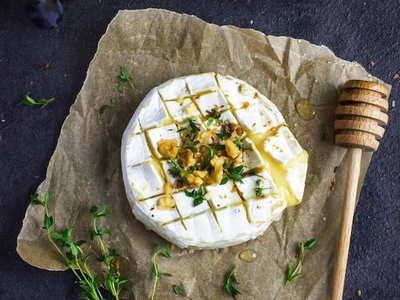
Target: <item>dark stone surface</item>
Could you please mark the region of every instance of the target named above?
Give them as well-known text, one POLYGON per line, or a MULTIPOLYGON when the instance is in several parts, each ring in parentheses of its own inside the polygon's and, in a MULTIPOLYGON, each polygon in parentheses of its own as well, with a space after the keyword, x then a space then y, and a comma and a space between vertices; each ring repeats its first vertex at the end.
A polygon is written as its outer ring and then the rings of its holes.
MULTIPOLYGON (((79 289, 70 272, 48 272, 31 267, 20 259, 16 252, 16 238, 21 226, 25 211, 29 203, 29 197, 44 178, 47 165, 54 150, 61 126, 83 83, 88 65, 96 50, 98 41, 110 21, 120 9, 135 9, 151 7, 163 8, 195 15, 208 22, 254 28, 267 34, 284 35, 305 39, 316 44, 324 44, 333 50, 337 56, 363 64, 373 74, 393 85, 391 100, 399 102, 398 80, 393 80, 393 74, 400 73, 399 54, 399 1, 350 1, 312 0, 294 1, 287 0, 263 1, 175 1, 74 0, 64 1, 65 17, 59 29, 48 31, 40 30, 27 20, 17 0, 2 0, 0 4, 0 229, 0 299, 78 299, 79 289), (34 108, 15 106, 27 90, 37 97, 55 97, 57 102, 42 110, 34 108), (49 62, 50 68, 45 71, 39 71, 37 66, 49 62), (374 67, 367 65, 371 59, 376 63, 374 67)), ((362 292, 362 299, 400 299, 400 190, 399 186, 400 154, 400 144, 397 139, 400 128, 399 117, 394 106, 390 112, 390 122, 380 149, 374 156, 362 190, 361 199, 356 212, 346 283, 345 299, 359 299, 354 295, 359 288, 362 292)))

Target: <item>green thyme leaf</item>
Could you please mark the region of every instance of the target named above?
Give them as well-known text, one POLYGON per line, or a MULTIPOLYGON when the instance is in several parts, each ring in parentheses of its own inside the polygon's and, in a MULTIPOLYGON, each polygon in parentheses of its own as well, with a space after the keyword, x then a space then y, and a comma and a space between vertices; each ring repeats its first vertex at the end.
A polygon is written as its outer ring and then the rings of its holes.
POLYGON ((157 264, 157 257, 160 256, 167 258, 171 258, 170 252, 169 251, 169 247, 165 245, 159 245, 155 250, 151 260, 152 264, 154 283, 153 291, 151 296, 151 300, 153 300, 156 292, 158 281, 160 279, 167 276, 171 276, 171 275, 167 273, 163 273, 159 272, 159 268, 157 264))
POLYGON ((221 181, 220 185, 225 185, 229 180, 229 178, 228 177, 224 177, 221 181))
POLYGON ((200 142, 198 141, 191 141, 185 145, 184 146, 185 149, 188 149, 192 151, 192 152, 196 152, 195 146, 200 142))
POLYGON ((46 229, 50 229, 54 222, 53 219, 53 217, 46 214, 44 216, 44 224, 43 228, 46 229))
POLYGON ((179 295, 183 295, 183 290, 180 286, 176 285, 173 285, 173 291, 174 293, 179 295))
POLYGON ((237 288, 238 281, 236 275, 236 273, 238 266, 235 266, 232 270, 227 273, 225 277, 225 281, 224 283, 225 289, 229 295, 231 295, 235 300, 237 295, 241 294, 239 290, 237 288))
POLYGON ((132 79, 127 70, 124 66, 120 66, 120 72, 118 84, 118 89, 119 93, 123 93, 126 85, 128 82, 131 86, 133 90, 134 88, 134 87, 132 83, 132 79))
POLYGON ((224 131, 220 131, 222 132, 215 134, 222 140, 226 140, 228 137, 226 132, 224 131))
POLYGON ((194 189, 191 191, 185 190, 185 195, 194 199, 193 202, 193 206, 195 207, 202 204, 205 200, 204 197, 207 193, 207 190, 205 186, 201 186, 197 191, 194 189))
POLYGON ((256 186, 255 191, 257 197, 259 198, 263 197, 264 190, 268 189, 272 189, 269 187, 263 187, 261 186, 262 182, 261 178, 260 180, 259 178, 256 182, 256 186))
POLYGON ((179 177, 186 185, 188 184, 187 180, 184 175, 184 170, 182 166, 175 160, 171 158, 170 157, 170 161, 172 165, 172 167, 168 170, 171 175, 175 178, 175 177, 179 177))
POLYGON ((55 98, 45 99, 44 98, 37 100, 31 97, 29 93, 26 93, 24 97, 20 103, 17 104, 20 105, 24 105, 32 107, 35 106, 40 106, 40 108, 43 108, 55 100, 55 98))
POLYGON ((31 203, 34 205, 39 205, 44 206, 44 201, 43 203, 40 199, 39 201, 38 194, 36 193, 32 195, 31 196, 31 203))
POLYGON ((288 284, 303 276, 304 275, 299 272, 301 272, 301 268, 306 254, 305 250, 309 250, 313 249, 317 242, 317 240, 316 239, 312 239, 304 243, 300 243, 300 250, 298 254, 298 260, 295 268, 294 266, 294 269, 291 263, 289 263, 288 267, 286 280, 286 284, 288 284))
POLYGON ((314 238, 315 239, 312 239, 304 243, 304 248, 309 250, 313 249, 317 242, 318 241, 314 238))
POLYGON ((223 168, 228 177, 236 181, 243 183, 242 179, 242 175, 244 167, 244 166, 241 165, 236 167, 232 169, 230 164, 226 162, 223 164, 223 168))

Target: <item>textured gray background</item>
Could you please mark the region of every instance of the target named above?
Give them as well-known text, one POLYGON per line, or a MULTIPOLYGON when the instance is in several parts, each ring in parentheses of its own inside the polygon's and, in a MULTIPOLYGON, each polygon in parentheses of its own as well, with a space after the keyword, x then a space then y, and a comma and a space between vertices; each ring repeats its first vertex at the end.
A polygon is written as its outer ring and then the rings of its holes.
MULTIPOLYGON (((61 126, 84 80, 87 67, 95 52, 99 39, 119 9, 135 9, 151 7, 163 8, 198 16, 208 22, 253 28, 272 35, 285 35, 308 40, 313 43, 326 45, 334 51, 336 55, 344 59, 361 63, 374 75, 393 85, 391 100, 399 103, 398 88, 399 79, 394 80, 393 75, 400 72, 400 63, 399 1, 355 0, 340 1, 318 0, 292 1, 288 0, 262 1, 180 1, 74 0, 64 1, 65 17, 59 29, 50 31, 39 30, 27 20, 17 0, 1 0, 0 8, 0 299, 53 299, 78 299, 79 289, 70 272, 49 272, 33 268, 21 260, 15 252, 16 240, 30 196, 44 178, 47 164, 54 150, 61 126), (37 97, 56 97, 56 102, 43 110, 16 106, 27 90, 37 97), (38 66, 49 62, 50 68, 45 71, 39 71, 38 66), (368 64, 371 59, 376 63, 373 67, 368 64)), ((362 292, 362 299, 400 299, 400 186, 400 151, 400 144, 396 138, 400 130, 397 108, 391 107, 390 122, 378 153, 374 156, 363 187, 356 213, 346 282, 345 299, 360 299, 354 295, 359 288, 362 292)))

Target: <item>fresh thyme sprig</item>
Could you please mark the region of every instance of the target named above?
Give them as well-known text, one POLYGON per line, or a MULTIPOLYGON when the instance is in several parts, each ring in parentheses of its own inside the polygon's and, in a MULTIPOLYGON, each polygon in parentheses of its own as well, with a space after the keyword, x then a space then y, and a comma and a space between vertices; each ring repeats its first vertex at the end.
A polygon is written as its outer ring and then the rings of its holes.
POLYGON ((184 145, 184 146, 185 147, 183 148, 191 150, 192 152, 196 152, 196 148, 195 148, 198 143, 199 145, 199 141, 191 141, 184 145))
POLYGON ((220 184, 222 185, 226 184, 229 180, 229 178, 230 178, 241 183, 243 183, 242 179, 242 175, 244 166, 242 165, 236 167, 232 169, 232 167, 230 163, 226 162, 223 164, 223 168, 227 176, 222 179, 220 184))
POLYGON ((30 96, 30 93, 26 93, 24 96, 24 97, 20 103, 17 104, 20 105, 24 105, 32 107, 35 106, 40 106, 41 110, 43 108, 55 100, 55 98, 46 99, 42 98, 43 99, 36 100, 30 96))
POLYGON ((169 247, 165 245, 161 245, 156 248, 151 260, 153 271, 154 281, 153 292, 152 290, 151 300, 153 300, 154 299, 157 287, 158 281, 160 278, 171 276, 171 274, 165 273, 161 273, 157 264, 156 257, 161 256, 167 258, 171 258, 170 252, 169 251, 169 247))
POLYGON ((120 71, 118 85, 118 90, 121 95, 124 91, 126 85, 128 82, 132 89, 135 89, 133 83, 132 84, 132 79, 127 70, 126 67, 122 66, 120 66, 120 71))
MULTIPOLYGON (((88 266, 88 261, 95 253, 85 254, 81 246, 87 242, 83 240, 77 241, 72 240, 73 228, 67 228, 61 231, 53 231, 52 227, 55 221, 49 212, 48 205, 50 198, 50 192, 45 192, 43 200, 39 199, 38 193, 31 196, 33 205, 38 205, 44 207, 44 214, 43 227, 46 231, 47 237, 50 242, 59 254, 63 262, 74 274, 77 278, 82 289, 81 298, 89 300, 103 300, 104 298, 101 293, 98 280, 91 271, 88 266)), ((119 294, 122 289, 129 290, 127 287, 121 285, 129 281, 119 277, 119 263, 116 262, 115 257, 117 257, 116 251, 109 249, 106 256, 103 255, 107 268, 106 276, 104 284, 105 289, 109 290, 113 295, 115 300, 119 300, 119 294), (115 287, 114 290, 110 287, 115 287)), ((101 240, 101 236, 106 231, 97 229, 96 222, 97 218, 105 215, 111 213, 108 208, 96 213, 92 225, 94 229, 95 233, 90 234, 101 240)), ((101 241, 103 248, 105 249, 104 243, 101 241)), ((93 215, 95 209, 91 209, 93 215)))
POLYGON ((188 183, 186 177, 184 176, 185 174, 185 172, 183 168, 178 162, 179 161, 173 160, 175 159, 170 158, 171 164, 172 162, 172 166, 169 170, 169 173, 174 177, 178 177, 187 185, 188 183))
POLYGON ((318 241, 316 239, 312 239, 304 243, 300 243, 300 251, 298 255, 298 261, 296 267, 293 268, 292 264, 290 263, 289 262, 287 273, 286 281, 286 285, 290 283, 303 276, 304 275, 299 272, 301 272, 301 268, 305 257, 305 250, 312 250, 318 241))
POLYGON ((208 119, 207 122, 207 126, 211 126, 213 122, 215 122, 219 124, 220 124, 224 121, 222 121, 220 112, 219 112, 215 109, 211 109, 211 111, 207 111, 207 115, 208 119))
POLYGON ((101 261, 103 261, 106 266, 107 270, 105 273, 104 286, 114 297, 115 299, 119 299, 119 295, 122 290, 131 292, 131 290, 122 284, 129 282, 128 279, 122 278, 120 276, 120 269, 119 271, 120 263, 120 255, 115 249, 111 248, 106 249, 105 245, 101 237, 105 234, 110 234, 110 230, 105 227, 97 228, 97 219, 104 217, 109 217, 111 214, 111 209, 109 205, 101 204, 100 209, 96 206, 92 206, 90 210, 92 217, 92 229, 90 234, 92 240, 97 240, 100 249, 102 254, 97 258, 101 261))
POLYGON ((221 131, 222 132, 215 134, 222 140, 226 140, 228 137, 228 132, 226 132, 226 131, 223 127, 221 131))
POLYGON ((236 273, 238 266, 235 266, 232 270, 227 273, 225 277, 225 281, 224 283, 225 289, 229 295, 231 295, 235 300, 237 295, 241 294, 236 285, 239 284, 238 279, 237 281, 236 273))
POLYGON ((206 187, 202 185, 197 191, 194 189, 190 192, 187 190, 185 190, 185 195, 194 199, 193 202, 193 206, 195 207, 202 204, 205 200, 204 197, 207 193, 207 191, 206 187))
POLYGON ((263 195, 264 190, 268 189, 272 189, 269 187, 263 187, 261 186, 262 182, 261 178, 260 180, 259 178, 256 182, 256 186, 255 190, 256 196, 260 198, 264 196, 263 195))

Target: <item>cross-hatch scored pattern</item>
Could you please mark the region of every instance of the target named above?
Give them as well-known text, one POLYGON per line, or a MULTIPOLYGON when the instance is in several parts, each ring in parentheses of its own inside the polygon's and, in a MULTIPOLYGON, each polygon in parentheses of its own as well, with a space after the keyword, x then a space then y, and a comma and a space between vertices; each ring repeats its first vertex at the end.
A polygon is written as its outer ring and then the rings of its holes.
MULTIPOLYGON (((174 79, 154 89, 147 95, 143 104, 139 106, 130 123, 126 147, 123 151, 123 165, 125 160, 124 179, 128 180, 127 194, 134 207, 134 213, 143 222, 142 213, 153 221, 151 228, 167 239, 169 235, 159 230, 169 231, 181 239, 193 240, 189 233, 197 232, 202 247, 208 247, 207 242, 215 245, 229 238, 230 234, 239 227, 245 233, 250 226, 261 227, 252 234, 239 233, 239 241, 243 242, 262 233, 270 223, 280 217, 281 212, 286 208, 286 202, 281 193, 282 187, 275 184, 276 174, 270 173, 272 159, 277 166, 291 162, 303 151, 284 123, 284 119, 276 107, 256 90, 243 82, 233 78, 229 78, 211 73, 174 79), (162 158, 157 146, 161 140, 176 140, 180 148, 185 133, 179 129, 189 127, 188 118, 195 118, 203 132, 213 127, 217 128, 217 124, 208 122, 208 115, 211 110, 217 108, 221 114, 222 121, 238 124, 244 128, 243 145, 246 149, 243 153, 244 170, 243 183, 230 180, 224 185, 207 185, 206 200, 201 205, 193 206, 193 198, 186 196, 184 190, 192 191, 191 187, 174 188, 172 195, 176 205, 172 210, 158 210, 157 201, 163 194, 163 188, 166 181, 170 182, 174 187, 177 179, 170 174, 171 164, 169 160, 162 158), (253 139, 257 139, 261 136, 267 153, 260 155, 259 150, 253 139), (289 141, 285 144, 274 141, 281 135, 289 141), (262 196, 254 194, 259 185, 263 188, 262 196), (251 175, 249 171, 256 170, 263 166, 262 172, 251 175), (137 206, 142 212, 135 213, 137 206)), ((305 178, 304 168, 296 172, 305 178)), ((175 241, 178 246, 187 246, 190 242, 180 244, 175 241)), ((298 194, 303 192, 304 183, 298 194)))

